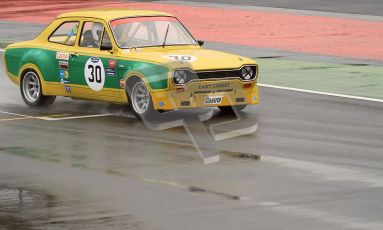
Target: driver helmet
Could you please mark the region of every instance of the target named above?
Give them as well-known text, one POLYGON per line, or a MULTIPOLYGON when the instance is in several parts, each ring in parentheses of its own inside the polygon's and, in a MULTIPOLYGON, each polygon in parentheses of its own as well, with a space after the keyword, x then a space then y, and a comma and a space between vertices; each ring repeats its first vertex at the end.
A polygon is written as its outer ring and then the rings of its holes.
POLYGON ((99 41, 101 33, 98 33, 99 31, 102 32, 103 28, 103 26, 99 23, 94 23, 92 29, 92 35, 94 40, 99 41))

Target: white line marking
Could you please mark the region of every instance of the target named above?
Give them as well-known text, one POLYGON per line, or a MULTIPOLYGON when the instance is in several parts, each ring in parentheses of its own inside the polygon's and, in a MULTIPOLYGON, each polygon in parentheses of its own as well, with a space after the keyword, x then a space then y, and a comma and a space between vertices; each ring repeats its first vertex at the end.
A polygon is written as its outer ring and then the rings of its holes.
POLYGON ((0 113, 11 115, 24 117, 29 118, 36 119, 36 117, 25 115, 14 113, 4 111, 0 111, 0 113))
POLYGON ((255 124, 246 128, 238 129, 220 133, 215 133, 213 129, 216 126, 221 125, 225 123, 232 123, 232 121, 228 122, 225 122, 213 125, 210 126, 210 131, 213 136, 215 141, 219 141, 245 135, 252 134, 256 132, 258 128, 258 123, 255 124))
POLYGON ((33 118, 23 117, 17 117, 19 118, 14 118, 4 119, 0 119, 0 122, 12 121, 21 120, 31 119, 33 118))
POLYGON ((101 114, 91 115, 77 116, 67 117, 57 118, 45 116, 31 116, 14 113, 4 111, 0 111, 0 113, 17 116, 34 119, 36 119, 48 121, 54 121, 65 120, 80 119, 87 118, 102 117, 111 116, 116 114, 101 114))
POLYGON ((220 156, 218 155, 214 155, 216 156, 207 157, 203 157, 203 160, 204 164, 210 164, 215 163, 220 161, 220 156))
POLYGON ((35 117, 38 119, 49 121, 57 121, 64 120, 81 119, 88 118, 103 117, 115 115, 116 114, 98 114, 94 115, 90 115, 78 116, 66 117, 60 118, 44 117, 35 117))
POLYGON ((280 86, 265 84, 258 83, 258 86, 270 88, 282 89, 285 90, 301 92, 315 94, 322 95, 339 97, 352 99, 377 102, 383 103, 383 99, 373 98, 366 97, 356 96, 341 94, 324 92, 311 90, 302 89, 289 87, 280 86))

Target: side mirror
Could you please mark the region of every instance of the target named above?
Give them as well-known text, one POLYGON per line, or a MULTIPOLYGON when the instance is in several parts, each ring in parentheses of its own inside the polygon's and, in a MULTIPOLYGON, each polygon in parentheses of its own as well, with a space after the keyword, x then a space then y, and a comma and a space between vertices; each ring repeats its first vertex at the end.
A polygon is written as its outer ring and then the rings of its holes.
POLYGON ((111 51, 113 48, 111 44, 101 44, 100 49, 101 50, 111 51))
POLYGON ((204 41, 200 40, 198 40, 198 44, 201 46, 205 45, 204 44, 204 41))

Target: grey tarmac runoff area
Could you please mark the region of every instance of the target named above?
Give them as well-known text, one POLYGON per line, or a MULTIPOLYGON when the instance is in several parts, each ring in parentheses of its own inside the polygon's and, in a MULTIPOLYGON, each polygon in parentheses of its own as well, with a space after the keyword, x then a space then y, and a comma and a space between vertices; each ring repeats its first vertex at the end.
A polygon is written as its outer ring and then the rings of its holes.
POLYGON ((153 2, 157 2, 176 3, 183 4, 187 4, 196 5, 196 3, 201 2, 204 4, 207 2, 215 4, 234 4, 241 7, 247 8, 250 6, 261 7, 265 7, 287 9, 293 9, 329 12, 356 14, 372 15, 379 16, 383 16, 383 6, 380 0, 362 0, 364 1, 356 0, 303 0, 305 1, 299 0, 212 0, 208 1, 200 0, 162 0, 153 2))
MULTIPOLYGON (((129 229, 158 230, 216 229, 329 230, 348 229, 379 230, 383 228, 383 103, 270 88, 260 87, 261 104, 246 109, 241 115, 240 125, 258 123, 258 130, 253 134, 217 141, 215 146, 221 157, 220 163, 204 165, 185 130, 181 127, 158 131, 150 130, 131 115, 126 106, 105 103, 59 98, 52 107, 41 109, 28 108, 22 101, 18 88, 7 79, 1 62, 0 69, 0 229, 129 229)), ((322 61, 340 63, 355 63, 355 60, 317 55, 310 55, 267 49, 261 49, 207 42, 207 48, 235 52, 251 57, 272 56, 286 56, 290 59, 322 61)), ((32 37, 41 30, 40 26, 0 21, 1 41, 8 42, 6 38, 20 40, 32 37), (4 33, 8 27, 14 28, 9 34, 4 33)), ((214 110, 214 116, 202 124, 208 129, 212 125, 234 118, 214 110)), ((379 62, 358 60, 358 63, 381 66, 379 62)), ((208 152, 212 146, 201 146, 208 152)))

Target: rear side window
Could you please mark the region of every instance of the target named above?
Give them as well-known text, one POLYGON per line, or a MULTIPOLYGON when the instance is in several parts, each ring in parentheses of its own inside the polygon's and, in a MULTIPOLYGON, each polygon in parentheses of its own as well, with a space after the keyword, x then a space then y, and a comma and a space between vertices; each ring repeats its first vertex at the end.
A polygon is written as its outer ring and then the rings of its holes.
POLYGON ((57 43, 65 45, 74 46, 78 31, 79 26, 79 22, 65 22, 62 24, 50 35, 49 40, 51 42, 57 43))

